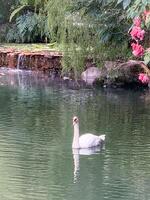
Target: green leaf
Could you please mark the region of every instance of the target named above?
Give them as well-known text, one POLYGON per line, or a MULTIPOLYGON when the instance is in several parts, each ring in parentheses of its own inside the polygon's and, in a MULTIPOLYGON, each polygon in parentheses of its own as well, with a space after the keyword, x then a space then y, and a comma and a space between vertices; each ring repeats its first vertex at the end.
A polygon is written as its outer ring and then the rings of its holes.
POLYGON ((142 0, 142 3, 146 6, 148 4, 148 0, 142 0))
POLYGON ((23 5, 19 7, 12 12, 10 16, 9 22, 12 22, 13 18, 21 11, 26 7, 28 7, 28 5, 23 5))
POLYGON ((149 52, 145 54, 144 58, 144 62, 147 66, 150 62, 150 52, 149 52))
POLYGON ((148 29, 150 28, 150 17, 149 15, 146 19, 145 24, 148 29))
POLYGON ((132 0, 124 0, 123 3, 123 8, 125 9, 130 5, 131 1, 132 0))
POLYGON ((121 3, 125 0, 118 0, 117 4, 121 3))

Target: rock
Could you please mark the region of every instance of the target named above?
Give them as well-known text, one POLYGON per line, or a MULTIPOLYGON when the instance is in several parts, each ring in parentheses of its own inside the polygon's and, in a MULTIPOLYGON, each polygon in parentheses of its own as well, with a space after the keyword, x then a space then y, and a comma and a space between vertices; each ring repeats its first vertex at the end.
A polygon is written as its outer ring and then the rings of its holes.
POLYGON ((81 79, 85 81, 88 85, 92 85, 98 78, 99 80, 99 78, 101 74, 100 69, 96 67, 90 67, 87 69, 83 72, 82 71, 81 78, 81 79))
POLYGON ((144 72, 143 63, 142 61, 138 61, 130 60, 127 62, 120 62, 114 61, 116 62, 109 61, 105 62, 105 64, 101 72, 101 75, 99 79, 100 80, 104 82, 102 83, 108 87, 134 87, 143 86, 143 85, 138 79, 139 73, 143 73, 144 72))

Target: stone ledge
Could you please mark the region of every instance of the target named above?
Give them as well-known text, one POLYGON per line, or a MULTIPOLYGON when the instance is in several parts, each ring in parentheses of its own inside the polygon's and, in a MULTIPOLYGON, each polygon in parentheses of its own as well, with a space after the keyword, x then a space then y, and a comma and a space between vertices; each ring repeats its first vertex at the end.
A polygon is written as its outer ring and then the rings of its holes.
POLYGON ((13 48, 0 48, 0 67, 4 67, 15 68, 30 70, 37 70, 45 72, 49 72, 53 70, 53 69, 60 70, 61 70, 61 63, 62 53, 55 51, 38 51, 34 52, 30 51, 20 51, 16 50, 13 48))

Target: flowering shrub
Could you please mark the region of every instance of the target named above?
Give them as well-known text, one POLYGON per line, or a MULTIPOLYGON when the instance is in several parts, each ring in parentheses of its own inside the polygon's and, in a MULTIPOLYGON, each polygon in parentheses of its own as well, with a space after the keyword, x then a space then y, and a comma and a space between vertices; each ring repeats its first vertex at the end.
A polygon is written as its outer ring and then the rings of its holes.
POLYGON ((136 17, 135 19, 134 17, 133 24, 135 26, 133 26, 131 31, 130 34, 132 38, 132 39, 137 40, 138 40, 138 39, 142 41, 144 38, 145 31, 141 29, 141 22, 142 24, 140 17, 136 17))
POLYGON ((138 39, 142 41, 144 38, 145 31, 140 28, 142 27, 134 26, 131 31, 130 33, 132 38, 132 39, 137 40, 138 39))
MULTIPOLYGON (((145 60, 147 65, 150 61, 150 48, 144 49, 144 48, 140 42, 144 40, 145 32, 144 28, 143 30, 142 28, 142 24, 143 22, 145 26, 148 27, 150 22, 150 11, 144 11, 144 13, 140 16, 142 17, 135 17, 133 20, 133 24, 132 28, 130 32, 131 37, 134 42, 131 43, 132 52, 135 57, 140 57, 144 56, 144 62, 145 60)), ((140 73, 138 79, 144 84, 148 84, 150 81, 150 72, 149 68, 145 65, 144 67, 145 73, 140 73)))
POLYGON ((144 52, 144 48, 142 47, 143 46, 137 43, 133 43, 131 44, 132 50, 132 52, 134 56, 138 57, 139 56, 143 56, 144 52))

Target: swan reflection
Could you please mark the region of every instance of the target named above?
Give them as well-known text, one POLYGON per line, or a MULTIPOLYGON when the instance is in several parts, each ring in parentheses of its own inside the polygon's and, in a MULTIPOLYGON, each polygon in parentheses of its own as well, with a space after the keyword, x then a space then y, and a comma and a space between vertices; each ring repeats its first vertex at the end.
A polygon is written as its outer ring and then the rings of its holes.
POLYGON ((102 145, 90 148, 84 149, 72 149, 73 158, 74 164, 74 183, 75 183, 79 180, 80 172, 79 174, 80 168, 80 155, 85 155, 90 156, 88 155, 98 154, 101 150, 105 149, 105 145, 104 144, 102 145))

